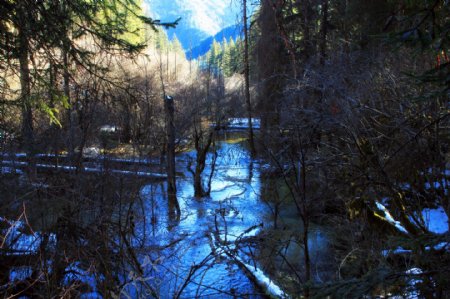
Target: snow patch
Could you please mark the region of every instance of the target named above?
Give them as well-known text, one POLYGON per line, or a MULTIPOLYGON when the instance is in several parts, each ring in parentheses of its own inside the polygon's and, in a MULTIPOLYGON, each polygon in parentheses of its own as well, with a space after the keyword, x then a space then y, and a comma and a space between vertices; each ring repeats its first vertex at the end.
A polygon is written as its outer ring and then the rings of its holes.
MULTIPOLYGON (((417 285, 422 283, 422 280, 413 278, 408 281, 407 292, 404 296, 405 299, 419 299, 421 298, 420 294, 417 290, 417 285)), ((418 275, 422 274, 422 270, 419 268, 412 268, 404 272, 408 275, 418 275)))
MULTIPOLYGON (((250 265, 246 263, 236 254, 232 254, 228 253, 235 249, 235 246, 229 244, 220 255, 224 257, 231 257, 241 266, 245 268, 253 277, 256 283, 261 287, 267 292, 269 296, 279 298, 289 298, 289 296, 272 280, 259 268, 255 266, 250 265)), ((247 234, 247 233, 251 235, 255 233, 254 231, 259 231, 254 229, 243 233, 241 235, 247 234)), ((213 241, 214 239, 214 235, 210 234, 213 241)), ((219 236, 220 243, 224 243, 223 242, 219 236)))
POLYGON ((427 229, 431 232, 438 234, 442 234, 448 232, 448 217, 443 208, 439 207, 435 209, 424 209, 422 212, 422 216, 425 222, 427 229))
POLYGON ((80 282, 85 284, 89 286, 92 292, 85 293, 79 297, 81 298, 102 298, 102 296, 97 293, 96 284, 96 278, 94 272, 96 271, 91 271, 91 269, 85 270, 80 267, 80 262, 75 262, 66 267, 65 272, 64 282, 67 286, 75 282, 80 282))
MULTIPOLYGON (((413 251, 409 249, 405 249, 401 247, 399 247, 393 250, 383 250, 382 253, 383 256, 386 257, 390 254, 411 254, 412 252, 413 251)), ((433 246, 434 247, 428 246, 427 247, 426 245, 425 250, 428 251, 432 249, 438 251, 443 250, 450 251, 450 243, 446 242, 442 242, 438 244, 433 246)))
POLYGON ((408 233, 408 231, 402 226, 400 222, 395 220, 387 209, 384 205, 377 201, 376 204, 378 209, 382 211, 384 214, 384 218, 390 223, 394 226, 400 231, 406 233, 408 233))
MULTIPOLYGON (((228 126, 227 127, 231 129, 245 129, 249 128, 249 123, 248 118, 229 118, 227 122, 228 124, 228 126)), ((258 118, 252 118, 252 128, 255 129, 260 129, 260 119, 258 118)))
MULTIPOLYGON (((32 232, 31 234, 27 234, 23 232, 26 228, 22 221, 10 221, 0 217, 0 222, 3 222, 10 226, 8 228, 3 230, 0 234, 0 248, 6 251, 5 255, 12 255, 33 254, 38 252, 41 242, 44 238, 44 234, 32 232)), ((49 236, 49 244, 56 244, 56 235, 52 233, 49 236)))
POLYGON ((87 148, 83 148, 82 154, 86 157, 96 157, 100 155, 101 153, 100 149, 96 147, 85 147, 87 148))
POLYGON ((238 257, 236 257, 237 260, 241 262, 244 267, 252 274, 259 285, 266 289, 270 296, 272 296, 280 298, 289 298, 289 296, 274 282, 260 269, 258 268, 245 263, 238 257))
POLYGON ((20 267, 14 267, 10 269, 9 276, 9 281, 13 282, 17 280, 17 281, 21 281, 31 277, 32 273, 33 272, 31 267, 29 266, 24 266, 20 267))
POLYGON ((13 167, 1 167, 1 173, 4 174, 23 174, 23 171, 19 169, 17 169, 13 167))
POLYGON ((260 229, 258 228, 256 228, 238 235, 236 234, 221 234, 220 237, 223 240, 227 240, 227 242, 235 242, 244 238, 248 238, 252 237, 257 236, 260 231, 260 229))

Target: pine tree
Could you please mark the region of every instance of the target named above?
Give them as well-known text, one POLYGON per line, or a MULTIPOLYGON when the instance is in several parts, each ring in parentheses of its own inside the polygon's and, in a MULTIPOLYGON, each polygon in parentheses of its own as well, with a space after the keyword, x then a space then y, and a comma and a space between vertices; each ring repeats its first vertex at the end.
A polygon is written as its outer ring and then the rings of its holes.
MULTIPOLYGON (((51 61, 55 68, 62 71, 64 79, 64 92, 67 99, 70 95, 69 82, 71 67, 74 63, 81 64, 92 71, 98 67, 92 61, 94 51, 104 50, 136 52, 144 47, 139 38, 133 39, 141 23, 145 23, 153 27, 159 23, 141 15, 140 3, 132 0, 86 1, 81 0, 39 1, 32 1, 25 0, 14 2, 0 2, 1 13, 0 30, 1 37, 0 52, 8 56, 7 61, 17 60, 20 64, 19 73, 21 85, 22 119, 23 144, 29 154, 33 154, 33 107, 39 106, 46 107, 49 105, 32 102, 32 92, 33 80, 41 80, 42 77, 39 70, 30 70, 32 53, 39 53, 39 59, 51 61), (77 41, 83 37, 87 37, 94 42, 97 47, 89 47, 77 41), (4 36, 7 41, 2 41, 4 36)), ((12 67, 16 66, 11 62, 12 67)), ((172 24, 162 24, 169 26, 172 24)))
POLYGON ((221 46, 214 38, 211 48, 209 52, 209 59, 208 63, 210 66, 213 73, 213 74, 217 74, 221 69, 222 65, 221 64, 221 59, 222 53, 221 46))
POLYGON ((178 55, 182 56, 183 59, 185 59, 185 53, 183 47, 181 43, 175 34, 174 34, 172 38, 171 45, 171 50, 174 52, 178 55))
POLYGON ((231 50, 232 67, 233 73, 243 73, 243 68, 242 61, 240 53, 242 53, 243 49, 243 43, 242 38, 238 37, 235 43, 235 45, 231 50))
POLYGON ((156 50, 158 50, 158 52, 165 53, 170 46, 168 37, 166 32, 162 30, 158 30, 156 33, 152 42, 155 46, 156 50))
POLYGON ((222 68, 223 72, 225 76, 230 76, 230 46, 225 37, 222 42, 222 62, 221 60, 222 68))

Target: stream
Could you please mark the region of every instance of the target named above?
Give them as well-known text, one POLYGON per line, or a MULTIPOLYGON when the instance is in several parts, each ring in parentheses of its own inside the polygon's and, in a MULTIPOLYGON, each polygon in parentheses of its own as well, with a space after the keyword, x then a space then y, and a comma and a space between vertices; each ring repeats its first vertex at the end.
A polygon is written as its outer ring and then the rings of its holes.
MULTIPOLYGON (((177 178, 178 199, 181 207, 181 219, 177 224, 170 220, 164 191, 165 183, 144 185, 140 191, 141 207, 136 207, 136 211, 140 210, 136 227, 136 235, 144 238, 140 241, 144 246, 140 253, 140 258, 147 268, 146 276, 156 280, 159 294, 177 294, 184 298, 218 298, 216 297, 264 298, 263 291, 238 263, 224 254, 214 254, 215 237, 232 245, 232 250, 239 260, 252 268, 251 271, 262 273, 253 255, 252 242, 234 242, 256 236, 263 228, 272 226, 272 211, 269 203, 261 199, 260 163, 251 161, 248 151, 243 147, 243 142, 229 141, 222 141, 217 146, 218 155, 215 172, 212 178, 210 198, 193 198, 192 175, 186 170, 187 160, 195 158, 195 152, 184 153, 177 157, 178 171, 184 171, 184 176, 177 178)), ((325 250, 326 241, 321 232, 317 230, 311 234, 311 246, 325 250)), ((142 286, 138 283, 126 286, 123 291, 130 293, 142 291, 142 286)), ((204 177, 208 177, 211 166, 207 166, 204 172, 204 177)), ((267 276, 262 278, 268 285, 267 276)), ((321 252, 315 251, 313 258, 321 252)))
MULTIPOLYGON (((210 197, 194 198, 193 179, 187 167, 189 161, 195 161, 195 151, 190 151, 177 155, 177 196, 181 210, 180 220, 170 218, 165 181, 144 181, 138 188, 137 196, 119 203, 112 212, 124 228, 130 228, 125 235, 117 235, 110 242, 111 254, 123 255, 123 248, 128 248, 127 254, 135 262, 113 261, 118 269, 117 292, 120 298, 266 298, 268 293, 275 297, 285 297, 282 284, 275 283, 271 275, 279 273, 277 280, 290 269, 265 269, 264 259, 273 261, 272 265, 283 265, 277 260, 276 253, 262 256, 262 247, 270 230, 277 243, 281 241, 288 245, 283 248, 284 255, 300 268, 296 271, 301 272, 302 256, 301 246, 290 241, 292 237, 283 233, 283 229, 274 230, 273 204, 272 199, 265 195, 261 175, 265 166, 258 161, 252 161, 242 139, 224 138, 215 145, 218 154, 212 179, 210 197)), ((89 291, 79 294, 79 298, 102 298, 101 284, 108 279, 99 271, 86 265, 86 261, 76 260, 66 268, 65 283, 81 282, 89 286, 89 291)), ((23 220, 19 218, 18 222, 8 222, 15 229, 10 232, 5 244, 18 251, 32 255, 38 251, 44 235, 40 233, 24 234, 19 231, 26 231, 23 220)), ((317 266, 314 270, 314 280, 321 281, 320 274, 330 270, 323 261, 328 261, 328 242, 324 231, 319 227, 313 226, 309 240, 312 264, 317 266)), ((294 208, 287 203, 283 207, 278 221, 288 231, 300 231, 299 220, 294 208)), ((57 223, 55 202, 37 201, 33 212, 37 215, 47 215, 48 222, 57 223)), ((31 277, 32 269, 28 266, 9 268, 9 281, 31 277)), ((103 209, 102 202, 100 206, 84 211, 79 221, 87 223, 92 222, 103 209)), ((56 233, 50 233, 48 246, 58 249, 59 238, 56 233)), ((204 173, 205 187, 211 170, 212 154, 209 155, 204 173)), ((79 244, 96 241, 80 238, 79 244)))

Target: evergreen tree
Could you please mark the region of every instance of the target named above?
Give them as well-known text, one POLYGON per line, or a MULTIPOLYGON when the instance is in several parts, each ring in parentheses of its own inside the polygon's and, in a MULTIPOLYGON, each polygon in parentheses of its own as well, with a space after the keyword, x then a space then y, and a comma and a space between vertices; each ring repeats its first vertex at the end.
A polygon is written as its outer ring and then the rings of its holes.
POLYGON ((158 30, 154 36, 153 39, 152 43, 156 46, 155 47, 158 51, 159 52, 164 53, 169 49, 170 45, 170 43, 166 32, 162 30, 158 30))
POLYGON ((225 76, 229 76, 229 66, 230 62, 229 49, 230 47, 226 39, 227 38, 223 38, 221 46, 222 50, 221 60, 222 70, 225 76))
POLYGON ((208 64, 210 67, 213 73, 216 74, 220 71, 222 66, 221 63, 222 49, 220 43, 219 43, 214 39, 210 50, 208 56, 208 64))
POLYGON ((243 42, 241 38, 239 37, 238 37, 235 43, 235 47, 233 48, 231 52, 232 62, 232 67, 233 73, 242 73, 243 71, 243 67, 242 63, 241 54, 243 51, 243 42))
POLYGON ((173 52, 174 52, 178 55, 182 56, 183 59, 185 59, 185 53, 182 45, 177 36, 174 33, 174 35, 171 42, 171 48, 173 52))
POLYGON ((0 44, 0 54, 4 54, 7 62, 17 59, 20 65, 19 70, 21 86, 22 118, 22 139, 25 147, 29 153, 33 153, 33 106, 49 107, 45 105, 39 105, 33 101, 31 86, 34 80, 38 80, 42 78, 39 70, 30 70, 32 63, 32 53, 39 53, 40 59, 50 61, 64 74, 65 97, 69 97, 69 88, 70 66, 75 63, 96 72, 96 65, 91 61, 95 50, 127 51, 132 53, 144 48, 140 38, 134 39, 132 38, 142 23, 154 26, 159 24, 169 26, 173 24, 161 24, 141 15, 140 3, 131 0, 85 1, 81 0, 37 1, 23 0, 15 2, 0 2, 1 10, 0 33, 2 37, 0 44), (78 41, 82 36, 92 40, 97 47, 92 47, 78 41))

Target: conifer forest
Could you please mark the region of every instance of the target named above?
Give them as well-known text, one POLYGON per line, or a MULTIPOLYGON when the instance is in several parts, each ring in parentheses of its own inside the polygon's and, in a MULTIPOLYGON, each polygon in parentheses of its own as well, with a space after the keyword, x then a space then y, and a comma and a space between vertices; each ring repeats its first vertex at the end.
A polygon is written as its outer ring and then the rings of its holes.
POLYGON ((0 298, 321 298, 409 299, 450 298, 450 57, 450 0, 17 0, 0 0, 0 298))

